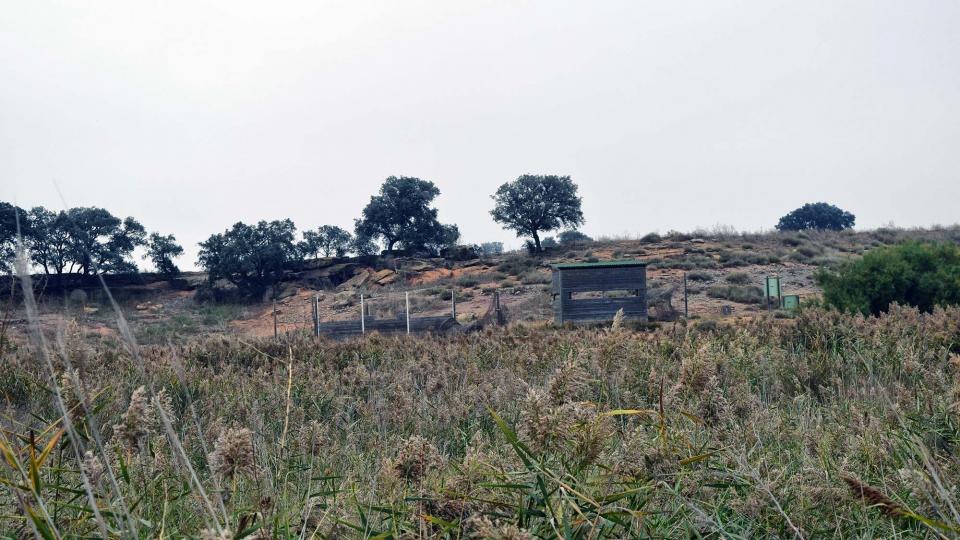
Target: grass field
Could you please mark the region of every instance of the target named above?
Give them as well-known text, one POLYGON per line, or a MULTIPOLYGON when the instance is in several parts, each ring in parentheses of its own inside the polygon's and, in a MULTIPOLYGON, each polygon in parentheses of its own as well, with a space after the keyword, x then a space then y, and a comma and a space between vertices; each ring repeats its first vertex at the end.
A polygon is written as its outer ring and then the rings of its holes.
POLYGON ((0 373, 4 403, 0 475, 0 533, 11 537, 396 538, 448 538, 801 537, 805 538, 954 537, 960 528, 957 445, 960 440, 960 308, 923 315, 902 307, 876 319, 809 309, 794 319, 759 318, 733 325, 667 325, 644 333, 623 329, 558 329, 521 325, 467 336, 371 338, 340 343, 293 336, 281 342, 203 336, 183 345, 140 347, 105 339, 94 346, 66 332, 48 338, 45 346, 4 350, 0 373))

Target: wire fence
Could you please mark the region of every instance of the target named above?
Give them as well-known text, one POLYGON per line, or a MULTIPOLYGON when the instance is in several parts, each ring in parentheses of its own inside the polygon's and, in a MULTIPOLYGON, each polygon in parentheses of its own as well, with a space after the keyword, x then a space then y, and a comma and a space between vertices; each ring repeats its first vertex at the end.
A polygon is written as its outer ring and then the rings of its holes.
MULTIPOLYGON (((553 306, 554 297, 550 285, 540 284, 512 287, 477 287, 466 288, 431 286, 415 288, 370 288, 345 291, 314 291, 309 296, 301 295, 275 302, 273 314, 274 335, 295 332, 342 337, 372 333, 414 333, 472 329, 521 321, 550 321, 554 319, 553 306)), ((747 283, 735 284, 727 281, 731 273, 717 275, 707 284, 694 272, 694 279, 686 272, 659 273, 648 278, 646 292, 649 315, 652 320, 667 321, 680 319, 737 316, 771 309, 796 307, 800 295, 787 293, 779 276, 774 283, 764 277, 760 285, 755 284, 761 277, 749 278, 747 283)), ((795 280, 789 284, 796 290, 799 282, 795 280)))

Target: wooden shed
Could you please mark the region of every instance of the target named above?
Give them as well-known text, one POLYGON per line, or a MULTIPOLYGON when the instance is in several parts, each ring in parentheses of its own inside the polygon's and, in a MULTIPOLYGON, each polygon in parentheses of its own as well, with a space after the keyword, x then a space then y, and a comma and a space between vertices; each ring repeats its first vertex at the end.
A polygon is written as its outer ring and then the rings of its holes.
POLYGON ((560 324, 569 321, 577 322, 602 321, 612 320, 619 309, 623 309, 626 319, 647 320, 646 275, 646 262, 625 260, 592 263, 558 264, 553 266, 552 283, 552 292, 555 323, 560 324))

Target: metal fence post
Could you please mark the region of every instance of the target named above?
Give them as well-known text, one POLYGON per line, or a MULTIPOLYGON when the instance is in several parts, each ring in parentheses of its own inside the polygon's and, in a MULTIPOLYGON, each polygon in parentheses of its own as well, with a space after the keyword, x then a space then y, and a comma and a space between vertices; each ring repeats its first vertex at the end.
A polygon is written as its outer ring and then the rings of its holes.
POLYGON ((276 341, 278 338, 278 328, 277 313, 276 299, 273 300, 273 317, 274 337, 276 341))
POLYGON ((410 309, 409 292, 405 292, 405 299, 406 321, 406 331, 408 335, 410 332, 410 309))
POLYGON ((456 307, 455 289, 451 289, 451 293, 452 313, 452 318, 455 320, 457 316, 456 307))
POLYGON ((319 308, 319 295, 315 295, 313 305, 314 329, 315 336, 320 337, 320 331, 319 308))
POLYGON ((364 296, 361 292, 360 298, 361 318, 361 330, 364 335, 365 333, 365 321, 364 296))
POLYGON ((688 296, 687 275, 686 271, 683 274, 684 305, 684 318, 688 320, 688 296))

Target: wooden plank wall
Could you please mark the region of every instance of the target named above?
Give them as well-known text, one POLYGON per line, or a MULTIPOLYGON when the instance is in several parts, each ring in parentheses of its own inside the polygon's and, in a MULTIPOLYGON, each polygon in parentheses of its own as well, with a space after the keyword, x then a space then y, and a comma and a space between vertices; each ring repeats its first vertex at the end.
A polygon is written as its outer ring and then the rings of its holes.
POLYGON ((608 267, 555 269, 553 279, 555 322, 559 324, 568 321, 599 321, 612 320, 618 310, 623 308, 626 318, 646 320, 648 315, 646 293, 646 268, 642 266, 608 267), (610 291, 637 291, 637 295, 633 296, 606 298, 590 298, 576 299, 572 297, 572 293, 588 292, 607 292, 610 291))

